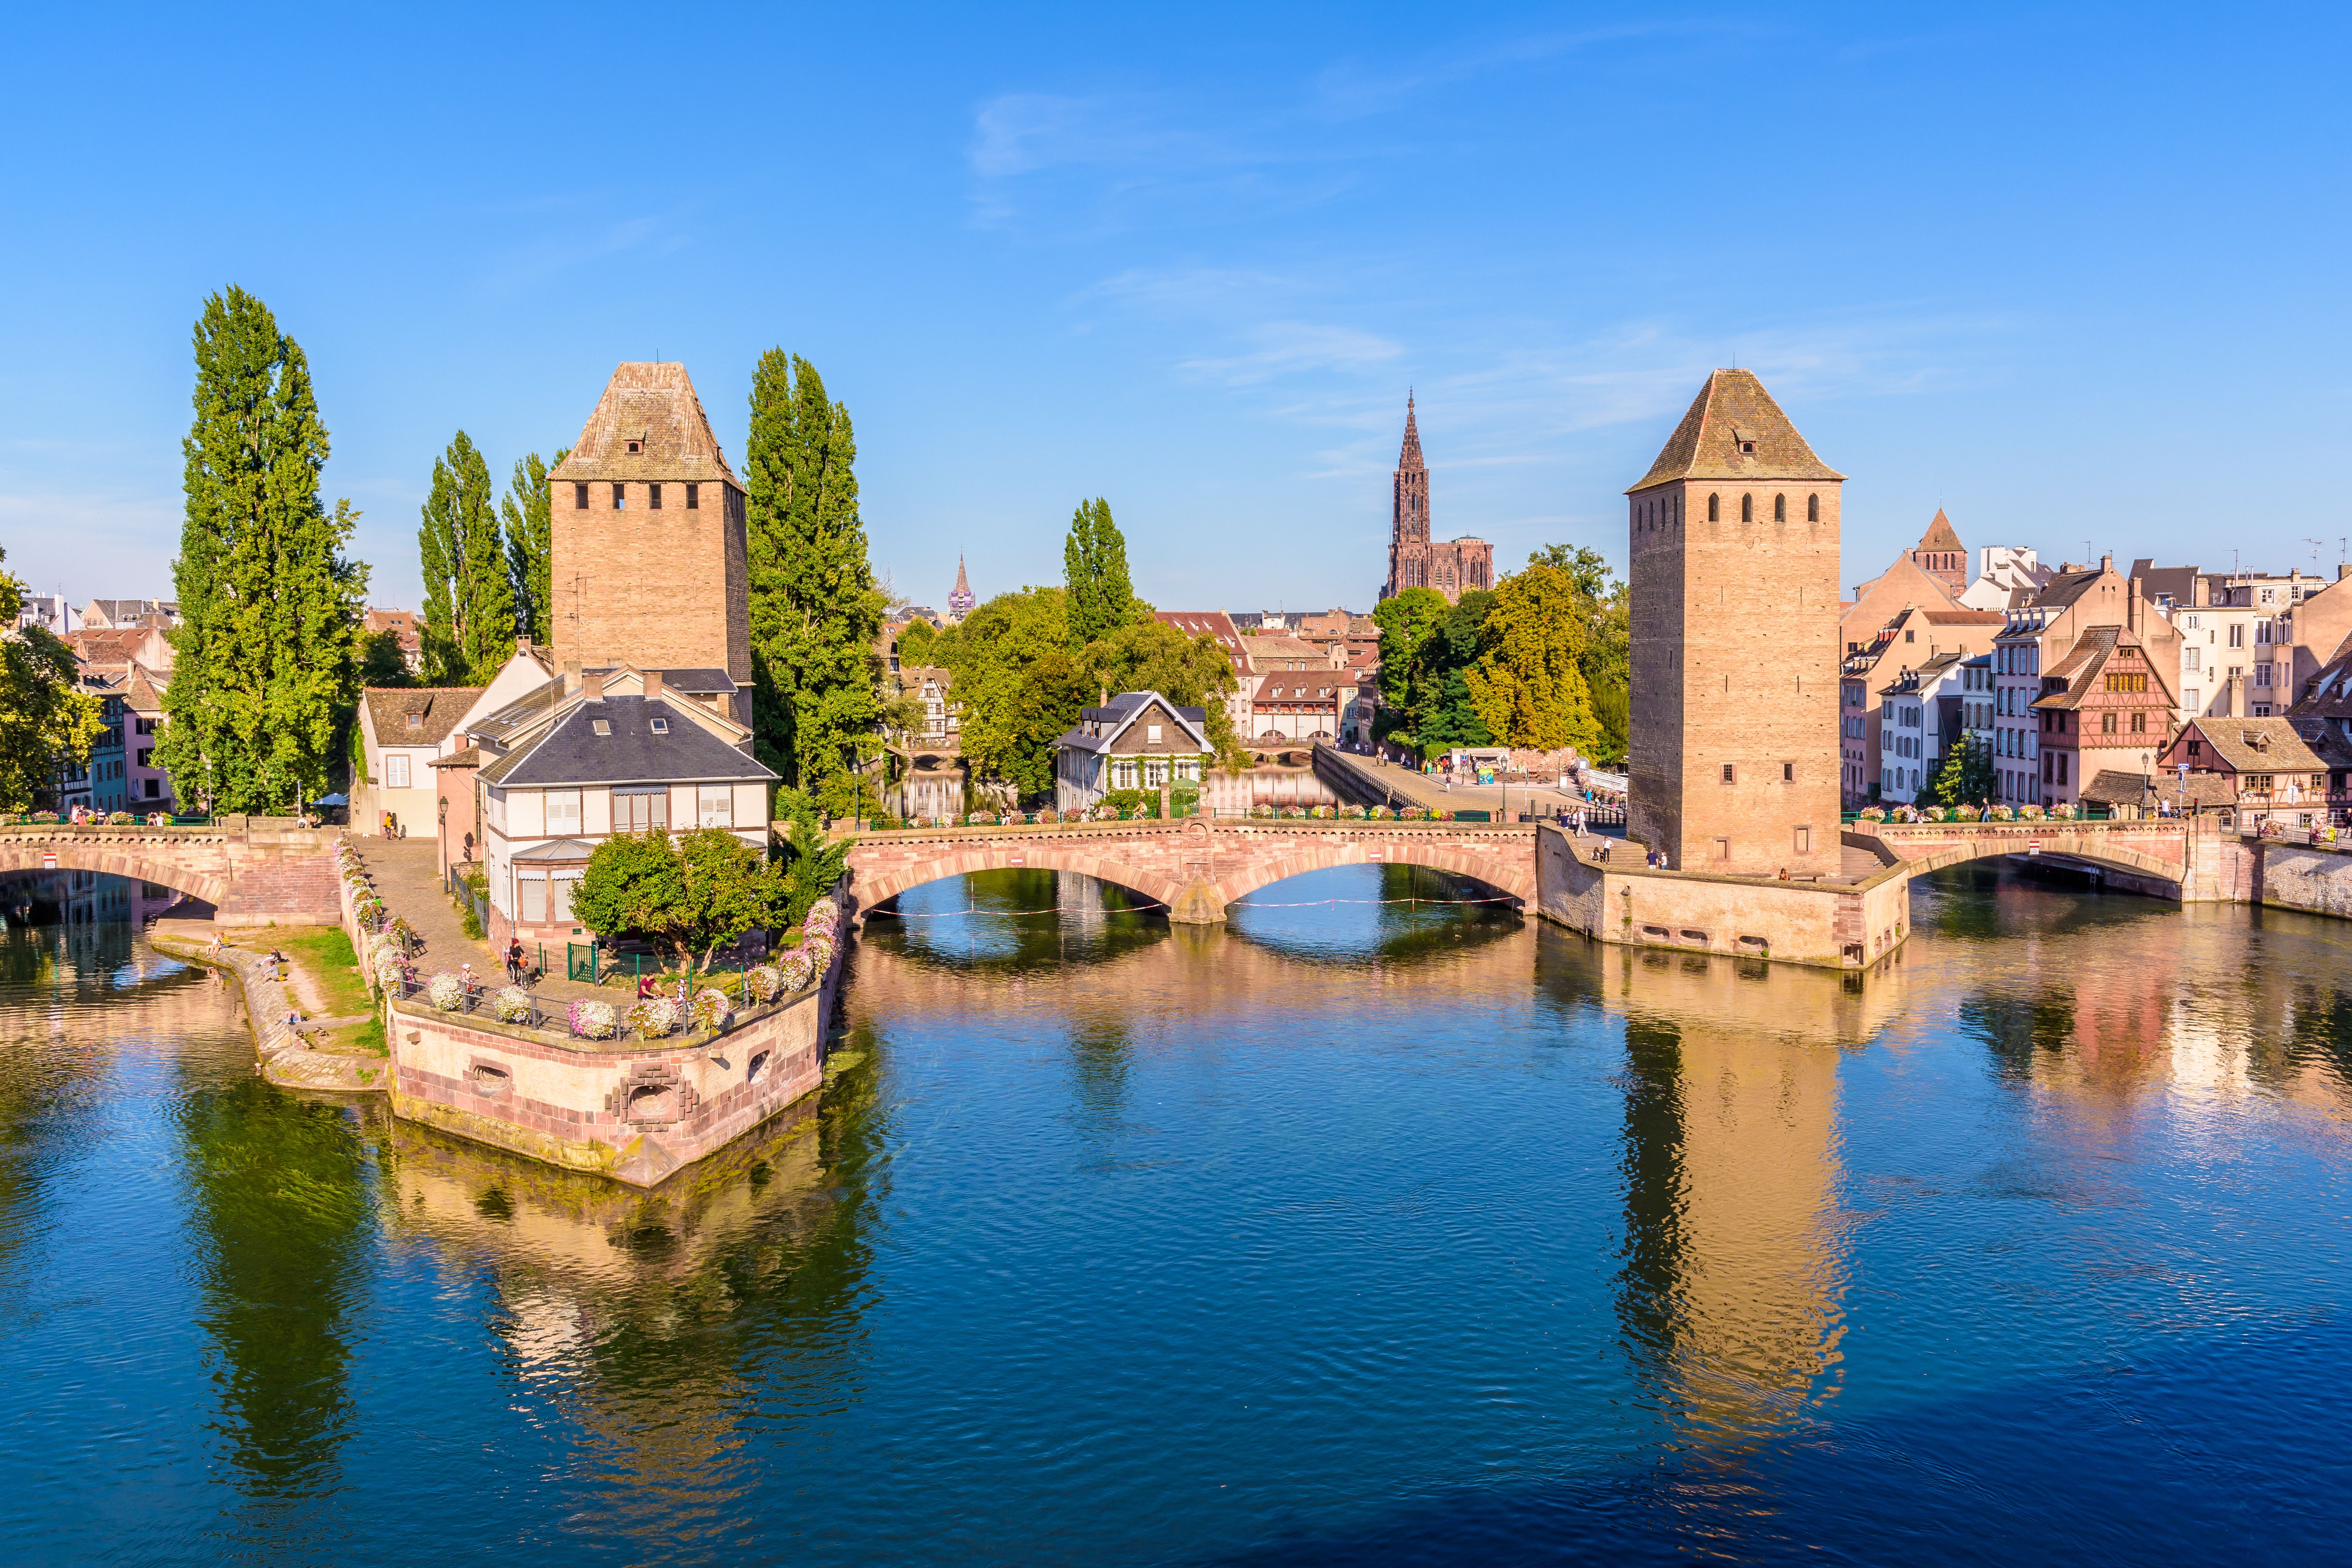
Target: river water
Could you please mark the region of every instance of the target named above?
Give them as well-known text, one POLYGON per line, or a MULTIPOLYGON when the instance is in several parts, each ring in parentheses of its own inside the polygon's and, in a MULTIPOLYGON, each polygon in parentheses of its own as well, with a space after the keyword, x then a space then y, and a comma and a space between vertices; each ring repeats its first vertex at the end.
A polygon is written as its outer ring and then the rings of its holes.
POLYGON ((2337 1502, 2352 1471, 2346 1237, 2352 1232, 2352 926, 2245 909, 2179 909, 2007 880, 1979 865, 1921 885, 1908 948, 1867 981, 1737 962, 1605 951, 1478 905, 1375 901, 1460 893, 1405 868, 1337 870, 1276 885, 1221 932, 1171 929, 1080 879, 1015 871, 919 889, 856 946, 826 1089, 765 1138, 651 1195, 566 1176, 259 1083, 244 1028, 217 982, 145 949, 128 923, 9 933, 0 984, 0 1560, 44 1563, 1478 1563, 1592 1559, 1868 1562, 2341 1560, 2337 1502))

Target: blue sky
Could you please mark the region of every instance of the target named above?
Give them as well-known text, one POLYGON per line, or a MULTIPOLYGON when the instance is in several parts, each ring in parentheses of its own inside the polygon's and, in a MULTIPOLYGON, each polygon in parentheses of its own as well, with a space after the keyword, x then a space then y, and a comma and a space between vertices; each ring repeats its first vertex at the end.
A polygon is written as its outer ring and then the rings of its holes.
POLYGON ((2346 274, 2347 25, 2341 9, 1876 5, 1770 8, 1326 6, 938 8, 46 8, 13 16, 10 79, 0 253, 0 544, 32 584, 83 595, 169 592, 193 321, 205 294, 234 280, 263 296, 310 355, 335 447, 328 490, 357 503, 376 604, 417 604, 416 513, 436 453, 463 426, 504 470, 570 442, 618 360, 685 361, 732 458, 740 458, 750 366, 774 343, 812 359, 854 416, 875 564, 918 601, 941 602, 961 551, 982 594, 1059 577, 1061 532, 1079 498, 1105 494, 1128 536, 1139 590, 1164 607, 1368 607, 1384 568, 1388 489, 1408 385, 1417 389, 1438 533, 1486 536, 1506 566, 1555 540, 1624 553, 1622 500, 1712 365, 1754 366, 1846 486, 1846 580, 1870 575, 1946 507, 1966 540, 2222 565, 2332 567, 2352 526, 2346 274))

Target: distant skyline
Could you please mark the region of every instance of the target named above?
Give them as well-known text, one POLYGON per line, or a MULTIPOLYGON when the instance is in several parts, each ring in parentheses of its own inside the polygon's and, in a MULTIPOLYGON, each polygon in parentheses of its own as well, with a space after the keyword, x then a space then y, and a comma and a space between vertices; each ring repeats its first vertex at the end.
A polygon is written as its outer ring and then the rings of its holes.
POLYGON ((1128 537, 1138 591, 1166 608, 1368 608, 1386 567, 1389 476, 1414 389, 1438 537, 1485 536, 1506 572, 1550 542, 1625 556, 1622 499, 1713 367, 1753 367, 1846 487, 1844 584, 1874 576, 1944 508, 1968 544, 2332 574, 2352 525, 2336 475, 2351 455, 2339 163, 2347 21, 2338 10, 1998 6, 1923 16, 1853 5, 1746 11, 1534 5, 1458 16, 1407 7, 814 11, 709 7, 664 15, 594 5, 366 13, 253 8, 30 12, 12 25, 19 58, 104 64, 102 100, 87 68, 22 72, 0 110, 13 151, 0 278, 16 307, 0 346, 0 533, 12 572, 79 598, 169 595, 194 320, 205 294, 236 281, 264 298, 310 355, 334 448, 326 491, 358 504, 373 604, 420 604, 415 530, 435 457, 463 426, 503 480, 517 457, 568 444, 620 360, 681 360, 739 465, 751 366, 772 344, 809 358, 854 417, 873 562, 909 598, 942 607, 961 553, 981 595, 1059 578, 1062 532, 1080 499, 1105 495, 1128 537))

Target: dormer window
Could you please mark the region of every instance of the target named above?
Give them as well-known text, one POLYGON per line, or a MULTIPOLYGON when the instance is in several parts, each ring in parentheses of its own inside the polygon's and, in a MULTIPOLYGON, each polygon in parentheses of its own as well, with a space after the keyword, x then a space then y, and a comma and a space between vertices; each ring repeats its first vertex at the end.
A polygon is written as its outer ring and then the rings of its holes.
POLYGON ((1739 449, 1742 455, 1751 457, 1755 455, 1755 445, 1753 441, 1740 441, 1739 449))
POLYGON ((419 711, 411 711, 405 715, 406 727, 413 730, 422 730, 424 722, 424 714, 419 711))
POLYGON ((625 442, 625 449, 628 455, 642 455, 642 440, 632 439, 625 442))

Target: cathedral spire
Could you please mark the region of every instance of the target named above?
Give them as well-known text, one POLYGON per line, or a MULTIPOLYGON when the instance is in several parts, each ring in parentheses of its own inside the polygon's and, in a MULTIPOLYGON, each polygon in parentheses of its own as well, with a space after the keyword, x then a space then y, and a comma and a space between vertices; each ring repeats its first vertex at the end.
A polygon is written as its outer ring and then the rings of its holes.
POLYGON ((955 584, 948 598, 949 612, 951 621, 960 622, 976 604, 976 596, 970 588, 963 556, 960 553, 955 584))
POLYGON ((1415 416, 1413 395, 1409 389, 1408 401, 1408 414, 1398 468, 1402 470, 1417 470, 1424 467, 1415 416))

